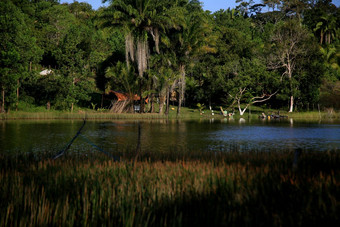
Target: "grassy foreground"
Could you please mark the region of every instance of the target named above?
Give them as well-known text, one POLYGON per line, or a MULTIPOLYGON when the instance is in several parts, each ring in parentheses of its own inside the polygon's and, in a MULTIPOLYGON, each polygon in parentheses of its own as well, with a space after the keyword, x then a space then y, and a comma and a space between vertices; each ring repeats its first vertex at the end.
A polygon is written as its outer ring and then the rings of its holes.
POLYGON ((169 159, 160 156, 153 159, 141 156, 137 163, 126 159, 116 163, 100 155, 92 155, 80 157, 69 156, 56 160, 31 155, 9 156, 0 155, 0 226, 96 226, 100 225, 113 226, 339 226, 340 220, 339 209, 340 155, 336 151, 320 153, 303 152, 294 166, 294 153, 269 153, 257 152, 241 153, 237 152, 227 153, 202 154, 202 158, 185 156, 169 159))

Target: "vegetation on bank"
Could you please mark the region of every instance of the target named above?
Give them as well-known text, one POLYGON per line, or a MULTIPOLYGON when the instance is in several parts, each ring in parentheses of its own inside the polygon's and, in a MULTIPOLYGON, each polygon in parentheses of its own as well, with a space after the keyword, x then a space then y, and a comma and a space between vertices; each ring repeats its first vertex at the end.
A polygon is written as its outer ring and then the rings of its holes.
POLYGON ((134 151, 125 151, 120 162, 115 162, 106 156, 90 153, 81 156, 69 154, 57 160, 50 160, 51 154, 0 154, 0 226, 16 226, 77 225, 86 226, 103 225, 126 226, 192 226, 226 226, 307 226, 339 226, 339 189, 340 171, 339 166, 340 158, 339 151, 319 152, 296 151, 301 153, 286 152, 278 153, 257 152, 201 153, 155 154, 141 155, 134 163, 134 151))
MULTIPOLYGON (((186 119, 200 119, 225 118, 222 114, 221 110, 216 107, 211 110, 203 108, 191 108, 183 107, 182 112, 180 116, 177 115, 177 106, 170 106, 170 110, 168 115, 165 115, 157 113, 123 113, 117 114, 105 109, 97 110, 75 107, 74 112, 67 111, 47 110, 41 108, 31 109, 26 109, 26 111, 13 111, 6 113, 0 113, 0 120, 30 119, 83 119, 85 118, 90 120, 101 119, 164 119, 168 118, 173 119, 173 118, 186 119)), ((247 112, 246 111, 242 117, 235 109, 224 109, 231 113, 235 114, 231 117, 235 119, 243 118, 247 119, 249 118, 253 119, 258 118, 264 113, 267 115, 277 115, 279 114, 288 118, 299 119, 309 119, 313 120, 322 119, 326 120, 329 119, 340 119, 340 112, 332 109, 321 111, 307 111, 290 113, 282 110, 268 109, 254 106, 249 108, 247 112)), ((155 105, 157 111, 159 105, 155 105)))

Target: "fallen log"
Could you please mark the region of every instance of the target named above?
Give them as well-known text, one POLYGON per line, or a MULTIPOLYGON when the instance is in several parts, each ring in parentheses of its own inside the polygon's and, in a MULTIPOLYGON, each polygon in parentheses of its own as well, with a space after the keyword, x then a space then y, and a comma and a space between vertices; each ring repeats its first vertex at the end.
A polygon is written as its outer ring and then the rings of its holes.
POLYGON ((62 150, 57 154, 53 157, 54 160, 58 158, 63 155, 64 155, 65 152, 70 148, 72 144, 75 140, 80 134, 86 123, 86 119, 84 119, 84 121, 82 125, 76 134, 68 144, 65 149, 62 150))

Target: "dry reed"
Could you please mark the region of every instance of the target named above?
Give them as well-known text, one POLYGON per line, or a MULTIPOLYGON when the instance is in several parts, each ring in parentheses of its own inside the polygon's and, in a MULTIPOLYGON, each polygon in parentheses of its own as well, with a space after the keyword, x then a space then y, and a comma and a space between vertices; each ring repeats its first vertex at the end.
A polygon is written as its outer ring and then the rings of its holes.
POLYGON ((86 226, 103 225, 118 226, 213 225, 275 225, 295 226, 324 224, 328 226, 339 224, 339 165, 340 157, 337 152, 311 153, 302 152, 297 169, 292 169, 293 153, 279 153, 251 152, 245 153, 233 152, 220 154, 217 159, 215 154, 201 159, 186 157, 177 158, 177 161, 168 161, 164 158, 142 158, 137 163, 129 160, 115 162, 100 155, 81 157, 70 156, 54 161, 43 158, 38 159, 26 156, 11 157, 0 155, 0 214, 0 226, 43 226, 50 225, 65 226, 81 225, 86 226))

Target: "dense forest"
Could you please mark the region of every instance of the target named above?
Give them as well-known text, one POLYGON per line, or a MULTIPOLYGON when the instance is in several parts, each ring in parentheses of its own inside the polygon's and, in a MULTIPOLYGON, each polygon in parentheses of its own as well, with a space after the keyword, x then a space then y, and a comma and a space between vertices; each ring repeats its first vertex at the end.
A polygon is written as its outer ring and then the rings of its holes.
POLYGON ((134 103, 141 102, 141 112, 157 112, 167 115, 170 105, 178 105, 178 114, 181 110, 180 106, 206 106, 236 108, 241 115, 252 105, 265 105, 271 108, 293 111, 310 110, 318 108, 340 108, 340 10, 329 0, 264 0, 258 5, 252 1, 238 0, 237 8, 212 12, 203 10, 201 2, 197 0, 110 0, 108 6, 93 10, 90 4, 75 1, 71 4, 60 4, 58 0, 0 0, 0 87, 1 93, 0 108, 1 112, 20 110, 37 109, 72 110, 76 107, 99 109, 110 109, 117 112, 131 111, 134 103), (113 102, 116 93, 130 98, 123 102, 113 102))

